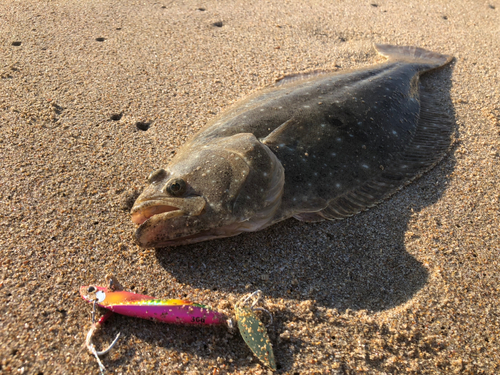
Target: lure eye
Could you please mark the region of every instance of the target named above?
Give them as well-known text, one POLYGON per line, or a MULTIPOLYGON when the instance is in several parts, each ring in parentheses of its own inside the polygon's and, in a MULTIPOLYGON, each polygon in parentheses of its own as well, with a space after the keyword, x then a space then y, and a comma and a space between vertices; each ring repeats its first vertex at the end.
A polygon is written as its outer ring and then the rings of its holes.
POLYGON ((93 286, 89 286, 87 290, 88 293, 92 293, 96 291, 97 289, 93 286))
POLYGON ((168 182, 166 188, 166 192, 173 196, 177 197, 180 196, 185 193, 186 189, 186 184, 184 180, 180 179, 173 179, 168 182))
POLYGON ((106 299, 106 293, 102 291, 97 291, 95 295, 95 296, 97 300, 97 302, 101 303, 102 302, 106 299))
POLYGON ((166 171, 163 169, 159 169, 154 171, 148 176, 147 181, 150 184, 158 181, 162 179, 166 176, 166 171))

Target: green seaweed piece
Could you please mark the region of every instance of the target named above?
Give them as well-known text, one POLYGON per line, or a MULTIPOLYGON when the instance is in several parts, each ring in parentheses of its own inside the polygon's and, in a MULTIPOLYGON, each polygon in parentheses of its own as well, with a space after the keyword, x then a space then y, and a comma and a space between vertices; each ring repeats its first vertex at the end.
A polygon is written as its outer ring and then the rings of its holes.
POLYGON ((248 346, 259 359, 263 363, 272 370, 276 371, 276 365, 272 346, 266 329, 263 323, 259 320, 254 312, 251 308, 236 306, 235 307, 235 313, 237 322, 241 335, 248 346))

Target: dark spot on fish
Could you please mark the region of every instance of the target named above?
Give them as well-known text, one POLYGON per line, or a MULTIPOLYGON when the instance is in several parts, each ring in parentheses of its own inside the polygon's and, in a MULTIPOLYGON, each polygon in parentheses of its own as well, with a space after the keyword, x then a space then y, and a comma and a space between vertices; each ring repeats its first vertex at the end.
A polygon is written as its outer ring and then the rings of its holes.
POLYGON ((135 126, 136 126, 137 129, 142 131, 146 131, 150 128, 151 122, 136 122, 135 126))
POLYGON ((14 46, 21 46, 22 42, 20 41, 15 41, 11 43, 13 47, 14 46))
POLYGON ((216 27, 221 27, 223 26, 223 22, 221 21, 219 21, 212 24, 212 25, 216 27))
POLYGON ((96 41, 100 42, 104 42, 106 39, 107 38, 99 37, 95 39, 96 41))
POLYGON ((122 118, 123 114, 124 113, 114 113, 116 114, 111 114, 110 119, 114 121, 118 121, 122 118))

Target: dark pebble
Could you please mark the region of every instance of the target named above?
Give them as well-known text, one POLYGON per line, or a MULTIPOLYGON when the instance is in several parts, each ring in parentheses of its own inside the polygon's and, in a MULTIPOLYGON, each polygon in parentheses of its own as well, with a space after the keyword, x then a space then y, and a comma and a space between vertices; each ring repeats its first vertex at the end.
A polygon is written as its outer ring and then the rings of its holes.
POLYGON ((136 122, 136 128, 142 131, 147 131, 150 127, 151 123, 149 122, 136 122))
POLYGON ((116 114, 111 114, 110 119, 114 121, 118 121, 122 118, 123 114, 121 113, 114 113, 116 114))

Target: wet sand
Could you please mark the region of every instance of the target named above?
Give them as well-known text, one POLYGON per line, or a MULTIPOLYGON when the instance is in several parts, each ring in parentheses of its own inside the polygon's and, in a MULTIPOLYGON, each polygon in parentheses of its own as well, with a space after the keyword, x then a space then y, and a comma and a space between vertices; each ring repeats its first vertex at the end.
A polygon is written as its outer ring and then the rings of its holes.
MULTIPOLYGON (((261 288, 275 322, 269 329, 280 373, 492 374, 500 372, 499 252, 500 202, 500 1, 439 1, 431 4, 409 1, 334 2, 308 1, 224 2, 208 1, 20 1, 5 0, 0 3, 0 317, 0 374, 98 374, 98 364, 83 345, 90 323, 91 307, 78 296, 80 285, 101 284, 110 271, 130 290, 158 297, 187 298, 233 314, 232 304, 247 293, 261 288), (373 43, 413 45, 456 56, 452 64, 425 77, 442 99, 441 105, 456 121, 456 141, 449 154, 433 170, 379 206, 345 221, 308 224, 291 219, 257 233, 171 249, 142 249, 134 245, 128 207, 152 170, 166 165, 177 148, 210 119, 233 102, 287 74, 319 69, 350 69, 384 61, 372 48, 373 43)), ((114 315, 94 337, 97 348, 104 348, 120 330, 122 339, 102 361, 110 373, 263 374, 267 372, 239 337, 222 328, 180 327, 114 315)))

